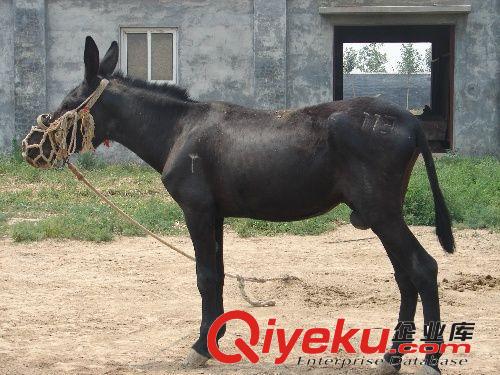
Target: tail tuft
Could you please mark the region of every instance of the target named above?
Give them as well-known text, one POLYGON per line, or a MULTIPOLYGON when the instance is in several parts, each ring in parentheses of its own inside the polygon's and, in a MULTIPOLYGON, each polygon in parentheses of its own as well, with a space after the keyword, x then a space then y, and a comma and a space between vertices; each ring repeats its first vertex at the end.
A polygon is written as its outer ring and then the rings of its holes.
POLYGON ((453 253, 455 249, 455 244, 451 224, 451 218, 439 185, 432 154, 430 151, 425 135, 419 123, 417 129, 417 144, 422 154, 425 164, 434 200, 435 210, 435 219, 436 231, 440 244, 447 253, 453 253))
POLYGON ((435 217, 436 233, 440 243, 444 250, 448 253, 454 253, 455 248, 455 244, 451 226, 451 218, 448 210, 445 204, 444 199, 442 195, 437 204, 435 198, 435 217))

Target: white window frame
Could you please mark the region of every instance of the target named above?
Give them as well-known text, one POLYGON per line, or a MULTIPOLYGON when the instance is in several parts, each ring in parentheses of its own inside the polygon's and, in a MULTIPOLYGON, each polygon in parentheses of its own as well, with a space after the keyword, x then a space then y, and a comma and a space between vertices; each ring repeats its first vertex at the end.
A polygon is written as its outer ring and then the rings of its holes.
POLYGON ((150 28, 146 27, 121 27, 120 29, 121 39, 121 46, 120 50, 122 51, 120 59, 120 65, 121 69, 126 76, 127 72, 127 34, 134 33, 147 33, 147 81, 159 83, 168 83, 177 84, 177 80, 178 76, 177 72, 178 62, 178 32, 177 28, 163 28, 154 27, 150 28), (173 69, 172 80, 151 80, 151 33, 171 33, 173 36, 173 49, 172 54, 173 58, 172 69, 173 69))

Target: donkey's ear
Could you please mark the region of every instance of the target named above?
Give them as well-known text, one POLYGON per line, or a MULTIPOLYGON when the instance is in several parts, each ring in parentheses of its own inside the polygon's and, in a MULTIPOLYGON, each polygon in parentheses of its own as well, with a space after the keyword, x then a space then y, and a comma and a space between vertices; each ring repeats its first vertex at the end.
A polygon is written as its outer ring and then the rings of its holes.
POLYGON ((117 64, 118 60, 118 52, 119 50, 117 41, 113 41, 110 46, 104 57, 100 63, 99 70, 99 75, 104 76, 108 76, 112 74, 117 64))
POLYGON ((88 83, 97 76, 99 68, 99 53, 98 48, 92 37, 88 36, 87 35, 85 43, 84 59, 85 69, 85 79, 88 83))

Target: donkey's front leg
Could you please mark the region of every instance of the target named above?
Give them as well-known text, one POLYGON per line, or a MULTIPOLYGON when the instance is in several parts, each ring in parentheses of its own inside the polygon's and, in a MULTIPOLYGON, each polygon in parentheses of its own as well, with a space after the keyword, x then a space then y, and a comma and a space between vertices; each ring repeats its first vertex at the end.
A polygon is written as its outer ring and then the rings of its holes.
MULTIPOLYGON (((222 248, 222 233, 223 219, 218 217, 215 212, 210 210, 201 212, 184 209, 184 212, 187 226, 194 246, 196 259, 197 284, 202 300, 202 318, 199 338, 194 344, 190 353, 183 364, 190 367, 197 367, 202 366, 206 363, 210 356, 207 346, 207 337, 208 331, 214 320, 223 313, 223 288, 224 278, 222 248)), ((219 331, 218 340, 224 333, 224 328, 219 331)))

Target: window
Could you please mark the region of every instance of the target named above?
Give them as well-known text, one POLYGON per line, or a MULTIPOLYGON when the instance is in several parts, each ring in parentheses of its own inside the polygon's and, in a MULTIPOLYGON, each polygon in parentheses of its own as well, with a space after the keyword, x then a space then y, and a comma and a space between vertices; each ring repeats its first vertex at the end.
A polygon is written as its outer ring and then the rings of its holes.
MULTIPOLYGON (((420 115, 420 108, 416 113, 422 121, 424 130, 433 152, 440 152, 452 147, 453 122, 454 52, 454 25, 408 25, 402 26, 396 25, 384 26, 334 26, 333 71, 333 84, 334 100, 340 100, 344 97, 367 95, 373 95, 373 93, 365 90, 361 90, 351 84, 353 79, 343 72, 350 69, 343 65, 348 61, 344 57, 348 47, 358 43, 371 44, 409 43, 425 45, 426 50, 430 47, 429 53, 430 67, 430 97, 420 115)), ((400 94, 404 106, 414 104, 418 106, 423 103, 410 103, 411 98, 417 94, 406 91, 407 94, 400 94)), ((423 87, 421 91, 427 91, 427 87, 423 87)), ((366 83, 364 87, 369 87, 370 83, 366 83)))
POLYGON ((121 68, 126 75, 133 77, 155 82, 166 82, 177 83, 177 30, 172 28, 121 28, 121 43, 122 47, 121 62, 121 68))

